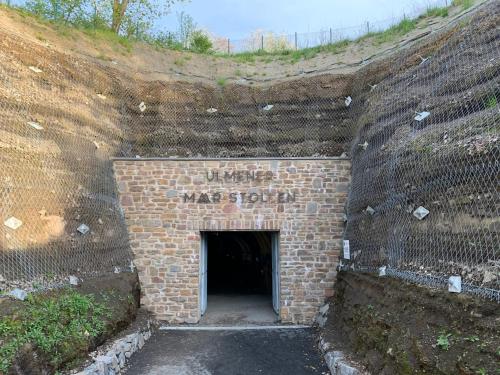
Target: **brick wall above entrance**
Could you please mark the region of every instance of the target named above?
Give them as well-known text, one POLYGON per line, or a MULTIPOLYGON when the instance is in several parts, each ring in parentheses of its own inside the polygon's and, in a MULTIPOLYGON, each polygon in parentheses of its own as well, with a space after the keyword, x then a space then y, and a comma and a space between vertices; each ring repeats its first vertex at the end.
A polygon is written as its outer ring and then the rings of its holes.
POLYGON ((283 322, 311 323, 319 307, 332 293, 336 267, 341 247, 344 205, 346 201, 350 174, 350 161, 345 159, 232 159, 210 160, 148 159, 114 159, 115 175, 129 233, 130 242, 141 281, 144 305, 159 319, 174 323, 195 323, 200 319, 199 296, 200 231, 255 230, 280 231, 280 317, 283 322))

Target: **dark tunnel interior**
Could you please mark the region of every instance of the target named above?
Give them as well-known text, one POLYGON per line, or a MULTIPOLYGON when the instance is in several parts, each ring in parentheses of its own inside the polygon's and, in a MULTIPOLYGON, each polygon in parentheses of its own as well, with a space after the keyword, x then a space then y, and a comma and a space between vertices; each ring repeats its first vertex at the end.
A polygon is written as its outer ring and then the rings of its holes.
POLYGON ((272 232, 260 232, 207 232, 208 257, 207 282, 208 294, 259 294, 272 295, 272 232))

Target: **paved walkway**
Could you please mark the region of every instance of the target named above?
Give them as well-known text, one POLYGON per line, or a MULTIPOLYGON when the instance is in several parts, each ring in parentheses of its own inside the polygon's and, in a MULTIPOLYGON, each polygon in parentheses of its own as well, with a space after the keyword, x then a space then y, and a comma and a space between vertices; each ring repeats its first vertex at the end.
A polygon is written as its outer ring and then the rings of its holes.
POLYGON ((220 295, 208 294, 208 300, 207 311, 200 321, 199 325, 271 325, 278 321, 278 317, 273 310, 272 305, 272 297, 265 295, 238 295, 226 294, 220 295))
POLYGON ((249 374, 284 375, 330 374, 317 348, 313 330, 308 328, 290 329, 284 329, 232 331, 227 330, 219 331, 160 331, 148 341, 141 351, 134 355, 128 367, 127 375, 245 375, 249 374))

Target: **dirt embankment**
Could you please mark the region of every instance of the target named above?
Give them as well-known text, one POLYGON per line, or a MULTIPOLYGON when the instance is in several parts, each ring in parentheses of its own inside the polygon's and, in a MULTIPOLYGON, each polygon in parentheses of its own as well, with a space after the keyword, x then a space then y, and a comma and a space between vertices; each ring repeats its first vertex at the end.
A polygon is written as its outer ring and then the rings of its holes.
POLYGON ((444 374, 457 375, 494 374, 498 371, 500 363, 500 313, 497 303, 417 286, 387 277, 380 278, 370 274, 340 272, 326 326, 323 334, 327 342, 332 343, 334 349, 350 353, 353 359, 363 364, 371 373, 384 375, 397 374, 444 374))

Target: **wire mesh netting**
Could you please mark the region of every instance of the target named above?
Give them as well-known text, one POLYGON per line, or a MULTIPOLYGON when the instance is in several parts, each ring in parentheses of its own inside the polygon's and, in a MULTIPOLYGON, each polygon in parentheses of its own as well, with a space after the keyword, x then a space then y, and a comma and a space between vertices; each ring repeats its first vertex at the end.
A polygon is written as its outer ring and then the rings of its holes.
POLYGON ((93 274, 130 266, 131 256, 123 216, 117 200, 111 157, 315 157, 348 156, 352 158, 352 184, 348 203, 345 239, 350 240, 352 257, 347 267, 366 271, 386 265, 389 274, 437 286, 445 283, 449 275, 461 275, 464 290, 498 299, 500 287, 499 207, 500 117, 498 4, 491 3, 469 20, 463 20, 422 41, 379 60, 363 64, 354 74, 305 76, 267 85, 233 84, 218 86, 212 84, 142 79, 131 72, 93 60, 62 53, 48 46, 0 31, 0 217, 0 275, 7 280, 46 278, 55 274, 93 274))

